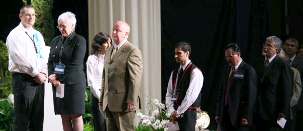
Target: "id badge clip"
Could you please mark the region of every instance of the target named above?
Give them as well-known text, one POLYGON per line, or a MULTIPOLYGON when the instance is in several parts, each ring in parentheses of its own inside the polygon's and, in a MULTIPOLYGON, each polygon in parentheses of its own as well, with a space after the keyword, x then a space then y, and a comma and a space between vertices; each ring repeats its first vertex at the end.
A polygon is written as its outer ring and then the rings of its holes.
POLYGON ((176 95, 173 95, 171 99, 172 101, 176 101, 177 100, 176 95))
POLYGON ((65 65, 64 64, 60 62, 61 63, 56 64, 55 66, 54 73, 57 74, 64 74, 65 65))

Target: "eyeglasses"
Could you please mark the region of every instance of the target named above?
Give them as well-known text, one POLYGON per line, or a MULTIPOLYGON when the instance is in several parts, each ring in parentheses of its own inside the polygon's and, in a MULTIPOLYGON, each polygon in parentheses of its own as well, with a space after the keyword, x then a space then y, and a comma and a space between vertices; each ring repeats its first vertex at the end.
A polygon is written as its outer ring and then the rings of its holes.
POLYGON ((59 25, 56 27, 60 30, 61 29, 65 29, 66 27, 66 25, 59 25))

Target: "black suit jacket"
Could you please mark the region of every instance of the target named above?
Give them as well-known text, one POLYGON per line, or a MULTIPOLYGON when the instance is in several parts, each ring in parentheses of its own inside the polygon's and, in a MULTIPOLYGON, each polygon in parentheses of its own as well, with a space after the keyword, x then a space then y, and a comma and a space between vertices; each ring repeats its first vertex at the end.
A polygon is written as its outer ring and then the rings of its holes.
POLYGON ((229 91, 227 97, 225 97, 226 93, 225 92, 227 88, 228 79, 230 71, 230 67, 227 71, 226 70, 224 83, 226 83, 223 87, 222 85, 221 91, 219 96, 219 100, 217 104, 219 111, 218 109, 218 114, 219 116, 223 116, 224 109, 226 109, 224 105, 225 103, 225 98, 227 98, 228 108, 227 112, 228 112, 230 117, 230 121, 232 125, 236 127, 239 126, 241 118, 245 118, 248 119, 249 125, 251 125, 253 121, 253 116, 256 98, 257 88, 257 75, 253 67, 243 61, 242 61, 238 68, 234 72, 230 77, 231 77, 229 91))
MULTIPOLYGON (((293 61, 291 65, 293 67, 299 70, 301 78, 301 82, 303 83, 303 57, 300 57, 296 56, 293 61)), ((303 110, 303 97, 301 92, 301 96, 296 107, 297 110, 303 110)))
MULTIPOLYGON (((81 36, 73 32, 68 38, 64 39, 60 36, 55 37, 51 42, 51 46, 48 63, 49 75, 54 74, 55 65, 59 63, 59 58, 65 66, 64 75, 60 75, 59 79, 64 85, 64 99, 63 97, 64 105, 64 113, 73 114, 71 113, 80 114, 84 114, 84 93, 86 85, 86 77, 84 71, 84 59, 86 51, 86 40, 81 36)), ((55 113, 61 113, 61 109, 56 101, 55 93, 53 93, 54 97, 55 105, 54 104, 55 109, 55 113)))
POLYGON ((259 93, 258 98, 258 112, 260 117, 265 120, 277 120, 279 113, 282 113, 288 117, 290 109, 291 87, 292 86, 291 79, 291 74, 289 65, 279 57, 277 55, 267 67, 264 67, 263 75, 261 78, 259 87, 258 92, 259 93))
POLYGON ((60 80, 64 82, 65 86, 71 85, 72 84, 76 84, 76 83, 81 85, 86 84, 86 78, 84 72, 84 59, 86 51, 86 40, 81 36, 74 32, 65 40, 63 40, 62 36, 58 36, 53 39, 50 46, 51 46, 50 54, 48 64, 49 74, 53 74, 55 66, 55 65, 59 63, 59 59, 61 59, 61 61, 65 66, 64 75, 64 79, 60 80))

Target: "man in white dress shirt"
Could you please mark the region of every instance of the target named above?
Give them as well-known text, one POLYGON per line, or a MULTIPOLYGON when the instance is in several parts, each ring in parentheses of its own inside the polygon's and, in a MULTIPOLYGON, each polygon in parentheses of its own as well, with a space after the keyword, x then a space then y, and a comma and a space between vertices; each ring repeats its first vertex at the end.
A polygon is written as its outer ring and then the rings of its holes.
POLYGON ((168 84, 166 96, 166 106, 170 114, 171 112, 171 121, 178 122, 179 127, 181 131, 194 131, 197 117, 197 113, 200 109, 201 97, 201 91, 203 84, 203 79, 204 81, 203 75, 199 68, 194 65, 191 61, 189 57, 191 53, 191 44, 184 42, 178 42, 175 48, 175 55, 176 61, 180 64, 179 68, 172 71, 168 84))
POLYGON ((30 130, 33 131, 43 131, 44 104, 44 83, 47 79, 47 60, 48 56, 45 52, 45 43, 43 37, 40 32, 34 29, 33 26, 35 22, 35 11, 32 6, 26 5, 20 9, 19 17, 21 21, 19 25, 12 30, 7 37, 6 44, 8 48, 9 58, 9 71, 12 72, 13 78, 12 84, 15 104, 14 105, 15 114, 14 123, 14 131, 30 130))

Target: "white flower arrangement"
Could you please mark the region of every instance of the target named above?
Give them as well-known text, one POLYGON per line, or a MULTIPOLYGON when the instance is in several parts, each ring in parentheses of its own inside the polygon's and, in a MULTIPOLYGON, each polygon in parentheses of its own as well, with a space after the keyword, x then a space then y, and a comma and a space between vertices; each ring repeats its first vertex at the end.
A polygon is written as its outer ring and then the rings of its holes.
POLYGON ((165 105, 158 100, 157 99, 153 99, 152 101, 151 99, 150 109, 153 110, 149 113, 152 115, 146 115, 140 112, 136 114, 138 115, 139 121, 136 131, 167 131, 167 125, 169 122, 169 115, 166 111, 165 109, 165 105))
MULTIPOLYGON (((170 117, 170 114, 166 111, 165 106, 165 105, 158 100, 156 99, 152 99, 151 102, 149 109, 151 109, 149 113, 152 115, 147 115, 140 112, 136 114, 139 119, 139 121, 136 131, 174 131, 179 130, 178 124, 175 123, 175 124, 169 121, 170 117)), ((206 111, 199 111, 197 114, 196 127, 196 131, 206 131, 208 126, 210 123, 210 119, 206 111)))

